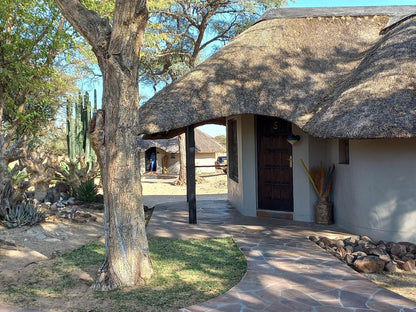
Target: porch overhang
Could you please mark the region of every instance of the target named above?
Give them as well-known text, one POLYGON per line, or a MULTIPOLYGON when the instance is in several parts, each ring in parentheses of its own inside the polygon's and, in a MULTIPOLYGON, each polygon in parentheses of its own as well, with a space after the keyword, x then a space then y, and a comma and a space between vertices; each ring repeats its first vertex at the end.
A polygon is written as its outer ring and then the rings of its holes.
MULTIPOLYGON (((186 131, 187 127, 186 126, 180 128, 166 131, 148 134, 143 134, 143 139, 147 140, 162 139, 169 139, 187 132, 186 131)), ((209 124, 213 124, 225 126, 226 124, 226 118, 224 117, 220 117, 222 118, 218 118, 197 123, 192 125, 195 128, 204 125, 209 124)))

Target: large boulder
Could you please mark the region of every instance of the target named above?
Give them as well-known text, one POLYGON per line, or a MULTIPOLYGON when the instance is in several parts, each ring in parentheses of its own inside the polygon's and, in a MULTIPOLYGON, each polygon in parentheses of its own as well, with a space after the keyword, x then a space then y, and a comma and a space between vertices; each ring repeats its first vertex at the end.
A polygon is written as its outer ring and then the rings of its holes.
POLYGON ((406 246, 407 245, 395 243, 392 243, 390 249, 390 253, 393 255, 401 257, 407 253, 406 246))
POLYGON ((402 261, 404 260, 398 260, 396 261, 400 269, 410 272, 416 269, 415 265, 415 261, 413 259, 411 260, 402 261))
POLYGON ((354 262, 353 266, 357 271, 365 273, 381 273, 384 269, 385 265, 385 261, 381 260, 380 258, 376 256, 370 255, 371 256, 360 257, 354 262))
POLYGON ((385 271, 392 273, 396 272, 397 268, 397 263, 393 261, 388 261, 390 262, 386 262, 385 267, 385 271))

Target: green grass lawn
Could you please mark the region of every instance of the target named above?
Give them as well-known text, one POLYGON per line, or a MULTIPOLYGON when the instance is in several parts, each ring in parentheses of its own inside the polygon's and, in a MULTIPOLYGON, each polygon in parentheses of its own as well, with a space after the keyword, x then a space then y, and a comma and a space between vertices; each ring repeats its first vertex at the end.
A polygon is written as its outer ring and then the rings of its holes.
POLYGON ((154 270, 153 278, 139 287, 122 289, 108 292, 94 292, 89 287, 93 281, 79 278, 80 273, 86 274, 94 278, 94 274, 104 259, 104 245, 100 243, 92 243, 34 268, 27 279, 9 285, 0 289, 0 298, 11 304, 33 308, 50 309, 56 308, 60 311, 139 311, 168 311, 202 302, 219 295, 225 292, 240 281, 246 271, 246 260, 231 238, 203 240, 192 239, 188 240, 175 240, 151 238, 149 244, 154 270))

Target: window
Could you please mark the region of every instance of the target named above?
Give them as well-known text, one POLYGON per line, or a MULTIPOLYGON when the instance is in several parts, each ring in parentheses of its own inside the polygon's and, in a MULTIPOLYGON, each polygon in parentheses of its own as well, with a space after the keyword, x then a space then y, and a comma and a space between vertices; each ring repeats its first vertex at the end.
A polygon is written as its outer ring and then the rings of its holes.
POLYGON ((227 121, 227 134, 228 156, 228 177, 236 182, 238 182, 238 155, 237 132, 237 120, 235 119, 231 119, 227 121))
POLYGON ((349 140, 347 139, 340 139, 339 142, 339 163, 342 164, 349 164, 349 140))

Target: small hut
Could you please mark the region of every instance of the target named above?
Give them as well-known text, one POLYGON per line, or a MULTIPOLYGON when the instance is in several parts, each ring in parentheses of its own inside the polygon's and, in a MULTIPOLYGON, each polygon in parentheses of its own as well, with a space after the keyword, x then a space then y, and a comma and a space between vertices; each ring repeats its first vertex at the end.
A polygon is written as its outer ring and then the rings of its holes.
MULTIPOLYGON (((169 139, 149 140, 144 140, 141 135, 138 140, 138 148, 140 159, 141 174, 150 171, 150 165, 152 152, 155 156, 155 164, 154 171, 160 174, 178 174, 180 167, 179 140, 177 136, 169 139)), ((211 136, 199 129, 195 129, 195 143, 196 147, 195 156, 196 173, 212 173, 216 171, 215 162, 218 156, 227 154, 224 146, 220 144, 211 136)))
POLYGON ((256 23, 215 54, 182 78, 160 91, 141 108, 141 132, 148 137, 168 137, 200 124, 225 121, 227 126, 228 176, 228 199, 243 215, 282 218, 311 222, 315 220, 315 205, 318 199, 301 162, 306 168, 335 165, 332 193, 330 199, 333 203, 334 222, 348 231, 381 239, 416 242, 416 78, 416 6, 392 6, 387 7, 312 8, 302 9, 274 9, 269 11, 256 23), (292 145, 287 142, 287 137, 296 138, 292 145))

